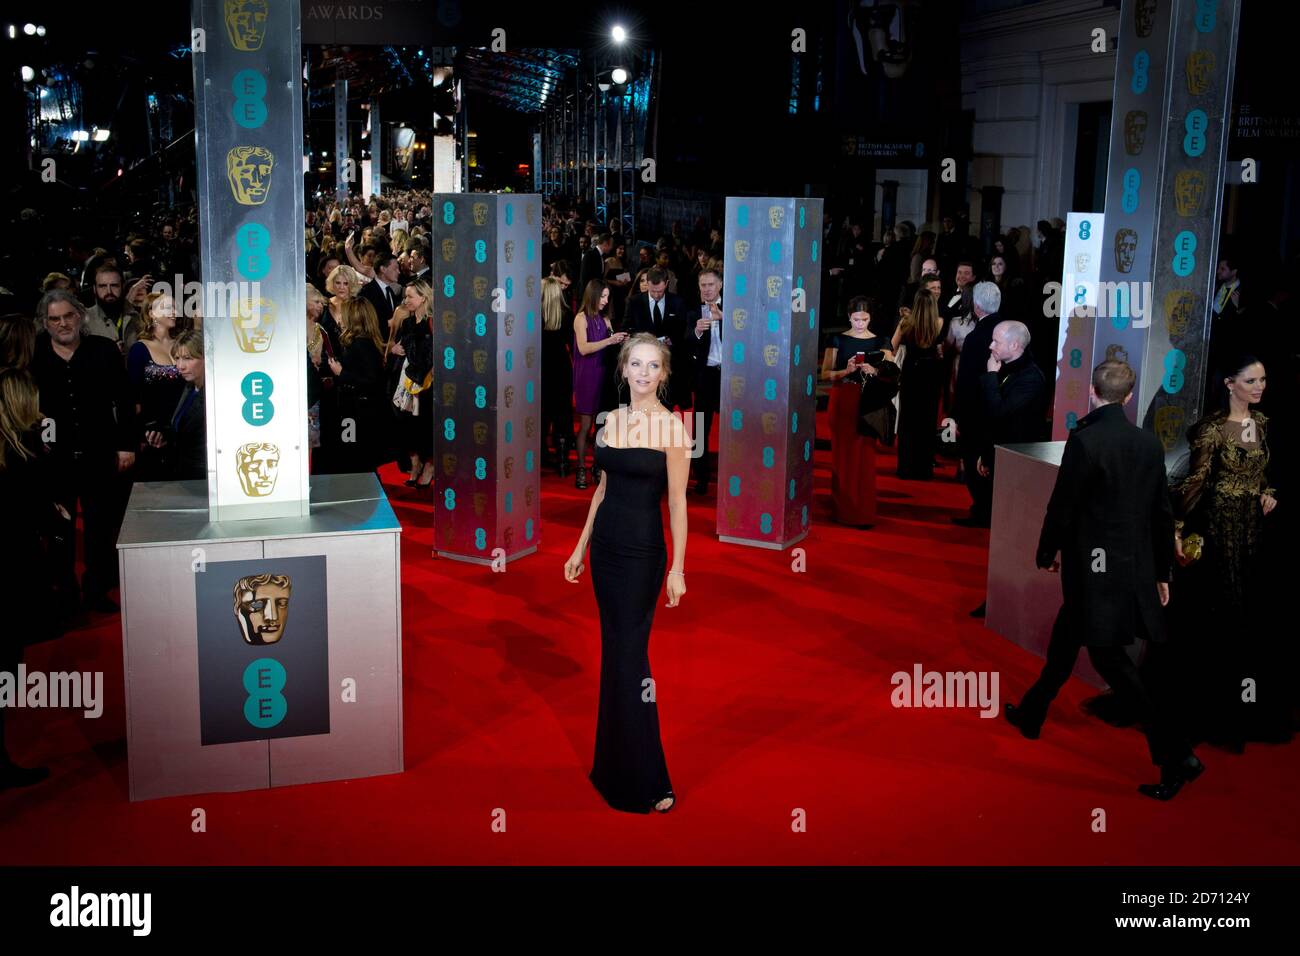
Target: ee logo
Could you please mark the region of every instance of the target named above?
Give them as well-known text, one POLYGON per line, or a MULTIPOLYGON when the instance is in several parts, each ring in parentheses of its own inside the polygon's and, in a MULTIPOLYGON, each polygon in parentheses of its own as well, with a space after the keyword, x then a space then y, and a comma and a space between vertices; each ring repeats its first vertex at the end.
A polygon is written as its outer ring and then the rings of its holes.
POLYGON ((1091 222, 1088 220, 1084 220, 1080 222, 1079 226, 1078 239, 1085 241, 1090 239, 1091 222))
POLYGON ((239 254, 236 258, 236 267, 242 277, 249 281, 258 281, 266 276, 270 268, 270 258, 268 254, 270 243, 270 232, 259 223, 249 222, 240 227, 236 233, 235 240, 239 254))
POLYGON ((1165 373, 1162 379, 1162 386, 1168 394, 1176 394, 1183 388, 1185 381, 1184 370, 1186 366, 1186 355, 1181 349, 1173 348, 1165 355, 1163 362, 1165 373))
POLYGON ((450 225, 455 223, 455 211, 454 204, 449 201, 444 203, 443 208, 443 217, 444 223, 450 225))
POLYGON ((241 383, 241 392, 245 399, 242 408, 243 417, 247 424, 256 427, 268 424, 274 416, 274 407, 270 400, 274 387, 272 378, 264 372, 251 372, 245 376, 241 383))
POLYGON ((1150 56, 1144 48, 1135 55, 1133 63, 1133 75, 1131 87, 1133 93, 1139 95, 1145 92, 1149 84, 1150 56))
POLYGON ((1123 190, 1121 200, 1122 207, 1125 213, 1132 214, 1137 210, 1140 202, 1139 192, 1141 185, 1141 173, 1135 168, 1129 168, 1124 174, 1122 181, 1123 190))
POLYGON ((1207 141, 1206 134, 1208 127, 1208 116, 1203 110, 1193 109, 1187 115, 1184 125, 1186 132, 1183 142, 1184 152, 1190 157, 1199 157, 1205 150, 1207 141))
POLYGON ((268 729, 277 725, 283 720, 287 712, 287 702, 281 693, 287 682, 287 674, 282 664, 272 658, 260 658, 249 664, 243 675, 243 685, 248 694, 244 707, 244 716, 249 724, 260 729, 268 729))
POLYGON ((262 73, 252 70, 246 69, 235 73, 232 82, 232 90, 235 96, 235 103, 232 111, 235 121, 244 129, 256 129, 263 125, 267 117, 267 110, 264 100, 267 89, 266 81, 262 73))
POLYGON ((1180 277, 1187 277, 1195 268, 1196 262, 1195 253, 1197 246, 1196 236, 1190 231, 1184 230, 1176 235, 1173 242, 1175 253, 1172 265, 1173 272, 1180 277))

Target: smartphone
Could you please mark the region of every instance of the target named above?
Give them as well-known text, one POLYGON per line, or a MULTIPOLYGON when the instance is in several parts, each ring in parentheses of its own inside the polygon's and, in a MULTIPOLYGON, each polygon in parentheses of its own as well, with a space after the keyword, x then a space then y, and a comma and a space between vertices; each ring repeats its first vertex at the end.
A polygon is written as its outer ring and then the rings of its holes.
POLYGON ((855 356, 855 362, 860 365, 865 363, 866 357, 866 352, 858 351, 855 356))

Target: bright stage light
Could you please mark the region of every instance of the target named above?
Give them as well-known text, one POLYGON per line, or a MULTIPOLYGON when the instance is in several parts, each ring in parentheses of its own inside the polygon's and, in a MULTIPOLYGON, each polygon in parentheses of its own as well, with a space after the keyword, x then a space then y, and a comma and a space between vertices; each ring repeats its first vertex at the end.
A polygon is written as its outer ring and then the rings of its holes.
POLYGON ((86 130, 76 130, 70 135, 73 142, 84 142, 90 139, 89 134, 86 130))
POLYGON ((29 66, 22 66, 20 71, 23 83, 29 83, 33 81, 35 77, 35 72, 33 68, 29 66))
POLYGON ((31 36, 36 33, 36 27, 33 23, 28 23, 23 26, 23 31, 25 35, 31 36))
POLYGON ((7 26, 6 32, 11 39, 16 37, 17 33, 16 26, 11 24, 7 26))
POLYGON ((613 41, 620 44, 626 40, 627 35, 625 29, 621 26, 615 26, 612 31, 613 41))
POLYGON ((612 72, 611 77, 614 83, 614 84, 621 85, 627 82, 628 76, 627 71, 621 68, 615 68, 612 72))
POLYGON ((43 37, 46 35, 46 28, 42 25, 38 25, 36 32, 38 36, 43 37))
POLYGON ((93 137, 94 141, 99 142, 106 142, 110 137, 110 130, 106 128, 103 128, 94 130, 93 137))

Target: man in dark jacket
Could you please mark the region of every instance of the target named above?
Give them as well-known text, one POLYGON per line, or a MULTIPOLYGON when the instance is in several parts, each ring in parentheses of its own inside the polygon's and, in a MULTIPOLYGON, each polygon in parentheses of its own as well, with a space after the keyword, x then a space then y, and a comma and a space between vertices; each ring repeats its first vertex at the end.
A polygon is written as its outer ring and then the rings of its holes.
POLYGON ((670 409, 675 405, 685 409, 692 406, 691 391, 694 353, 687 338, 689 317, 687 307, 680 296, 667 292, 667 276, 659 267, 652 267, 647 274, 647 293, 632 296, 627 303, 626 322, 633 333, 646 332, 667 342, 671 355, 670 396, 664 403, 670 409))
POLYGON ((1162 607, 1167 604, 1174 553, 1174 524, 1164 468, 1164 449, 1156 436, 1129 423, 1121 407, 1131 399, 1136 374, 1126 363, 1110 360, 1094 369, 1091 390, 1092 412, 1080 421, 1067 442, 1038 543, 1036 562, 1040 568, 1061 574, 1064 601, 1054 626, 1042 674, 1018 705, 1007 703, 1004 715, 1026 738, 1036 739, 1054 697, 1070 676, 1080 648, 1086 646, 1095 669, 1142 720, 1153 762, 1161 768, 1161 783, 1139 785, 1142 794, 1167 801, 1205 769, 1145 689, 1125 648, 1139 636, 1158 642, 1165 640, 1162 607))
POLYGON ((992 482, 978 470, 979 456, 988 443, 982 379, 987 370, 986 364, 992 343, 993 330, 999 321, 998 314, 1001 303, 1001 291, 993 282, 981 282, 976 285, 972 294, 972 303, 977 323, 964 340, 954 393, 954 417, 958 426, 958 440, 966 483, 972 499, 972 507, 969 516, 951 519, 958 525, 989 528, 992 506, 992 482))
POLYGON ((993 337, 986 363, 986 372, 980 379, 983 397, 983 414, 986 424, 985 443, 977 459, 977 469, 981 476, 992 481, 995 445, 1037 441, 1041 438, 1046 408, 1046 381, 1030 350, 1030 332, 1022 322, 1008 320, 997 323, 993 331, 993 337))

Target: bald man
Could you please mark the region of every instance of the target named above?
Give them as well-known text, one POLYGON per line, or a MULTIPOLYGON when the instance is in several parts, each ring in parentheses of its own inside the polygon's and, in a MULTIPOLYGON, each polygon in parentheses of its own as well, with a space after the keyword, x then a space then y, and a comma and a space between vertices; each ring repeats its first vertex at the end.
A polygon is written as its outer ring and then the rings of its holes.
POLYGON ((988 425, 985 443, 980 452, 977 466, 980 476, 992 478, 995 445, 1040 441, 1045 438, 1047 401, 1046 381, 1030 350, 1030 332, 1020 321, 1008 320, 999 322, 994 328, 985 372, 981 377, 983 408, 988 425))

